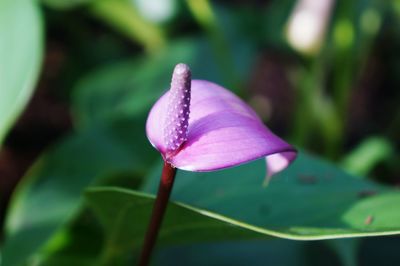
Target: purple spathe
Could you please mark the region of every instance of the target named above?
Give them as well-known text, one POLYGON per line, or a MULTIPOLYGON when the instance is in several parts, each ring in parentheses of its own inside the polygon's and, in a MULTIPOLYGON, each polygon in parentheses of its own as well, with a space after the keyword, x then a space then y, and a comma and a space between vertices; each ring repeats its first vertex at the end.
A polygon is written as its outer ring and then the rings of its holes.
MULTIPOLYGON (((268 177, 286 168, 296 157, 296 152, 293 147, 272 133, 263 123, 252 109, 243 101, 228 90, 212 82, 194 79, 191 83, 191 93, 190 114, 188 125, 187 139, 174 154, 167 159, 175 168, 191 171, 211 171, 231 167, 266 156, 268 177)), ((168 151, 168 146, 165 142, 163 134, 162 125, 166 118, 170 91, 168 91, 153 106, 148 117, 146 128, 148 138, 152 144, 165 158, 168 151)))

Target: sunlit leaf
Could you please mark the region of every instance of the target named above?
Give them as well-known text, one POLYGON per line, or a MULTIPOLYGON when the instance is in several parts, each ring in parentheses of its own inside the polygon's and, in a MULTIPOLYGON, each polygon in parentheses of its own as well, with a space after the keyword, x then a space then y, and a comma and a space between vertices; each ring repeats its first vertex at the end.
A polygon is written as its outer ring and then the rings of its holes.
MULTIPOLYGON (((285 171, 273 178, 267 188, 262 186, 264 162, 260 161, 219 172, 199 173, 179 171, 174 189, 173 199, 195 207, 214 212, 244 224, 254 226, 258 231, 275 236, 292 239, 306 240, 378 235, 396 234, 400 233, 400 214, 398 206, 400 199, 400 192, 371 182, 359 180, 328 163, 301 152, 298 159, 285 171)), ((159 174, 155 174, 150 181, 145 191, 155 192, 159 174)))
POLYGON ((369 137, 361 142, 360 144, 345 157, 342 160, 342 166, 348 171, 354 174, 359 175, 367 175, 378 163, 391 157, 393 153, 392 145, 387 139, 380 137, 369 137))
MULTIPOLYGON (((262 186, 264 164, 263 160, 227 170, 209 173, 198 173, 179 171, 172 197, 175 202, 170 204, 159 238, 160 244, 170 244, 239 239, 249 239, 267 237, 276 237, 299 240, 310 240, 400 234, 400 214, 398 208, 400 201, 400 193, 376 184, 355 178, 327 163, 302 152, 296 162, 285 171, 273 178, 268 187, 262 186)), ((153 197, 143 193, 113 188, 93 188, 88 193, 90 205, 94 208, 105 228, 106 235, 109 239, 105 247, 114 250, 114 257, 119 257, 135 247, 137 249, 142 241, 153 203, 153 197)), ((144 190, 155 192, 158 183, 159 173, 155 173, 144 190)))
POLYGON ((42 58, 43 46, 43 22, 36 1, 28 0, 4 0, 0 2, 0 108, 0 143, 25 106, 29 99, 35 86, 39 72, 42 58))

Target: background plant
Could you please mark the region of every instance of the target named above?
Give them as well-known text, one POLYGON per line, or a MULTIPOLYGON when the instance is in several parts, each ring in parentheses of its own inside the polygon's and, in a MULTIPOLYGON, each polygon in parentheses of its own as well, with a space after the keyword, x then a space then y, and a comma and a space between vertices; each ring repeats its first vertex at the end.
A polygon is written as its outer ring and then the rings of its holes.
POLYGON ((341 0, 334 1, 324 36, 318 49, 311 52, 297 51, 287 40, 288 25, 296 1, 220 1, 192 0, 182 1, 74 0, 3 0, 0 5, 0 139, 2 146, 0 157, 0 194, 2 201, 3 225, 1 251, 2 265, 100 265, 124 265, 137 258, 130 251, 139 247, 148 215, 146 211, 153 201, 145 192, 153 192, 161 163, 144 136, 144 124, 149 108, 168 86, 172 68, 178 62, 189 63, 196 78, 211 80, 233 90, 253 106, 271 129, 298 147, 330 160, 336 167, 304 152, 294 166, 272 180, 267 188, 262 187, 259 161, 247 167, 209 174, 182 173, 172 198, 180 203, 172 205, 155 259, 155 265, 209 265, 210 261, 217 265, 277 264, 284 265, 370 265, 383 261, 388 265, 397 265, 400 258, 396 251, 399 241, 398 237, 382 237, 300 242, 271 237, 275 236, 294 239, 322 239, 350 236, 390 234, 400 231, 398 183, 399 167, 398 139, 400 127, 399 78, 400 7, 397 1, 341 0), (126 210, 108 208, 125 202, 126 210), (185 231, 173 226, 177 223, 186 225, 185 231), (20 116, 32 94, 31 102, 20 116), (207 215, 204 210, 221 216, 207 215), (13 187, 22 176, 18 188, 13 187))

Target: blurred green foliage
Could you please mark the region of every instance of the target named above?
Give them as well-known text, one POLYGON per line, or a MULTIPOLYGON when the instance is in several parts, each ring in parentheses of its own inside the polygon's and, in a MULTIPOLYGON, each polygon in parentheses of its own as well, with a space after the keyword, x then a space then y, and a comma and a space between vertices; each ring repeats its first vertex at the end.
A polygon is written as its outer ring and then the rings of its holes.
MULTIPOLYGON (((302 152, 296 163, 271 181, 267 187, 262 187, 263 165, 261 161, 224 171, 209 173, 179 172, 171 204, 153 265, 375 265, 378 261, 388 265, 398 265, 400 258, 395 247, 399 245, 399 237, 382 237, 301 242, 275 238, 306 239, 323 239, 399 233, 399 191, 392 187, 398 181, 400 155, 398 151, 400 128, 399 92, 400 80, 400 6, 397 1, 359 0, 335 0, 320 48, 308 54, 297 50, 287 40, 289 18, 293 15, 296 0, 272 1, 224 1, 192 0, 183 1, 97 0, 13 0, 5 0, 0 3, 0 142, 5 137, 33 91, 43 57, 43 31, 47 34, 45 60, 55 53, 64 60, 50 89, 69 107, 73 122, 73 128, 43 153, 26 174, 14 192, 7 212, 0 254, 0 265, 131 265, 141 242, 153 199, 147 193, 154 193, 161 165, 157 153, 146 140, 144 127, 146 116, 151 106, 168 87, 173 66, 181 61, 190 64, 195 79, 207 79, 229 88, 251 103, 262 98, 262 106, 254 105, 272 129, 284 135, 301 149, 309 150, 333 161, 337 166, 302 152), (274 122, 274 116, 280 116, 277 106, 292 110, 282 117, 286 126, 274 122), (265 81, 264 73, 275 79, 265 81), (370 177, 387 185, 371 182, 370 177), (279 76, 278 68, 283 68, 284 75, 279 76), (346 174, 340 167, 357 176, 346 174), (282 86, 286 79, 289 87, 282 86)), ((47 62, 42 71, 44 77, 54 67, 47 62)))
POLYGON ((40 67, 43 47, 43 28, 41 15, 38 7, 33 1, 18 1, 6 0, 0 2, 0 59, 1 63, 0 74, 1 78, 0 89, 0 144, 1 144, 7 132, 20 114, 30 97, 35 86, 40 67))

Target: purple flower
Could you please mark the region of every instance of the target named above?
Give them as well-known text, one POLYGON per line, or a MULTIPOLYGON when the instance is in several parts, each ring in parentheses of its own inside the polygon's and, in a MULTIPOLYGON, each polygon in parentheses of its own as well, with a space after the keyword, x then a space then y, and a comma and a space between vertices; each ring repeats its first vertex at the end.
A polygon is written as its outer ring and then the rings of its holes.
POLYGON ((184 64, 178 64, 174 70, 170 90, 161 97, 152 108, 147 119, 146 129, 148 138, 152 144, 163 156, 164 164, 156 199, 146 235, 144 241, 139 263, 140 266, 148 265, 166 209, 176 174, 176 168, 191 171, 211 171, 235 166, 262 157, 266 157, 267 169, 267 178, 287 167, 296 157, 295 149, 272 133, 262 122, 254 111, 242 100, 226 89, 211 82, 200 80, 191 80, 191 73, 189 67, 184 64))
POLYGON ((178 64, 174 70, 171 87, 153 106, 148 117, 146 128, 148 139, 152 144, 162 155, 164 160, 176 168, 191 171, 211 171, 236 166, 266 156, 267 176, 269 177, 287 167, 296 158, 296 152, 293 147, 272 133, 263 123, 254 111, 243 101, 227 89, 208 81, 202 80, 191 80, 191 72, 186 64, 178 64))

